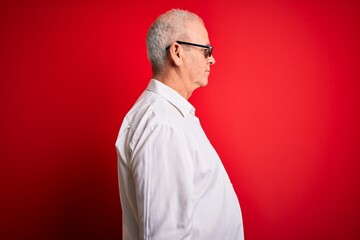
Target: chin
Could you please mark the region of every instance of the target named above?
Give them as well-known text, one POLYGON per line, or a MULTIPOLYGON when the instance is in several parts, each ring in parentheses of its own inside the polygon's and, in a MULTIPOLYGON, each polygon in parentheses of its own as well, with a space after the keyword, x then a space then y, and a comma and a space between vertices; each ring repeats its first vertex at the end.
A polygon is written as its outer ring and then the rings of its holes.
POLYGON ((198 88, 207 86, 208 82, 208 80, 209 79, 206 78, 196 81, 195 85, 197 89, 198 88))
POLYGON ((208 79, 204 79, 206 80, 201 81, 201 86, 203 87, 208 85, 208 79))

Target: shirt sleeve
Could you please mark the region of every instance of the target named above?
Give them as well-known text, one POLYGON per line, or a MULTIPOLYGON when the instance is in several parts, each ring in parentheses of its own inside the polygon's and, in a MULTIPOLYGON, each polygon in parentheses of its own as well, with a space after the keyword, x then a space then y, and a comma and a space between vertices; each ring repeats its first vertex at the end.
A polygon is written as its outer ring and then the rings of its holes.
POLYGON ((173 127, 166 125, 158 125, 149 129, 141 135, 133 149, 131 165, 135 187, 140 239, 190 239, 192 234, 193 199, 194 185, 193 187, 194 171, 193 164, 190 158, 186 141, 181 133, 173 127))

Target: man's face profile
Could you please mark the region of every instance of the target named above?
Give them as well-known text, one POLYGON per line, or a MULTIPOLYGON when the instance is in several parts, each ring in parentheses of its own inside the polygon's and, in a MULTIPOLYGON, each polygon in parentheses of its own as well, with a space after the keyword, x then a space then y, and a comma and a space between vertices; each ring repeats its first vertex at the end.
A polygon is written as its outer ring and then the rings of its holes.
MULTIPOLYGON (((214 64, 215 60, 213 56, 206 57, 205 52, 207 49, 194 46, 186 46, 187 50, 183 52, 185 55, 184 61, 184 65, 187 75, 184 79, 188 79, 192 91, 200 87, 208 85, 208 79, 210 72, 210 65, 214 64)), ((197 21, 194 21, 186 25, 188 29, 189 42, 197 44, 205 45, 209 45, 209 40, 207 31, 203 24, 197 21)))

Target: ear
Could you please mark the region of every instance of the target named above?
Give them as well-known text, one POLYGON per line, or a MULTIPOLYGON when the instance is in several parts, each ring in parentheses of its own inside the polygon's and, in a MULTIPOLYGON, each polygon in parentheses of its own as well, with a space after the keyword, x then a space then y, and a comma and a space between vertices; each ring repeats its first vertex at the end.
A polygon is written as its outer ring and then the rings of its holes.
POLYGON ((177 66, 178 66, 182 65, 183 61, 183 49, 179 44, 175 42, 170 46, 169 51, 170 58, 171 58, 173 63, 177 66))

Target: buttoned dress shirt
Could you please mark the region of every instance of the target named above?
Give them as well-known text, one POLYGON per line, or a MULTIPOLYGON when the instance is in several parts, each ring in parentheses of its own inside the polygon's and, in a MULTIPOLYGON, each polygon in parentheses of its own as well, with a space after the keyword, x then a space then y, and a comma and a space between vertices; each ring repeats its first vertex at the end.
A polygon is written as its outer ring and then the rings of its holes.
POLYGON ((243 239, 243 227, 240 206, 232 185, 219 157, 206 136, 195 113, 194 107, 184 98, 174 90, 153 78, 146 89, 124 119, 116 143, 118 158, 119 184, 123 223, 123 239, 162 239, 166 240, 187 239, 224 240, 243 239))

